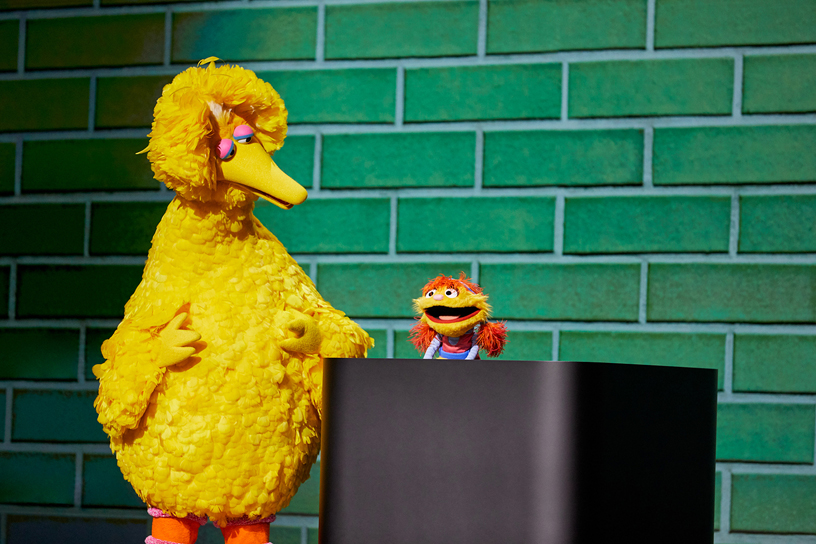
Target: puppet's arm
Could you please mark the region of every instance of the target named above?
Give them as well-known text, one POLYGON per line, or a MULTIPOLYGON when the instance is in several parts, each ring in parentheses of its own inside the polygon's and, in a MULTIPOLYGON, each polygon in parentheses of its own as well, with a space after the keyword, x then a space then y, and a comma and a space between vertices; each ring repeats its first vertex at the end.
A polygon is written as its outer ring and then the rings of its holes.
POLYGON ((441 345, 441 337, 437 334, 431 342, 429 346, 426 350, 424 354, 424 359, 431 359, 435 356, 439 349, 441 345))

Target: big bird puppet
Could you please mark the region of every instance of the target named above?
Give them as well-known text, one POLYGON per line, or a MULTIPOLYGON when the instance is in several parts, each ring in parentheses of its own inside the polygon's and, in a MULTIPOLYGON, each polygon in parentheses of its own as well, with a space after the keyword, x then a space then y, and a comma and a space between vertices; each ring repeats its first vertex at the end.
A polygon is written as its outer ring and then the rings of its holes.
POLYGON ((95 406, 122 473, 149 507, 154 522, 149 544, 194 544, 200 527, 209 519, 222 529, 227 544, 260 544, 269 541, 269 524, 306 479, 319 451, 322 410, 322 362, 325 357, 363 357, 373 342, 361 328, 321 298, 312 282, 280 243, 251 213, 259 195, 286 210, 306 200, 307 191, 276 167, 269 154, 282 147, 287 128, 287 112, 277 91, 250 71, 235 66, 219 65, 211 57, 174 77, 156 104, 147 155, 156 178, 176 192, 154 235, 141 282, 126 305, 123 322, 101 348, 106 362, 92 369, 101 383, 95 406))
POLYGON ((488 297, 478 285, 465 276, 463 271, 458 279, 441 275, 429 281, 422 289, 423 295, 412 302, 419 316, 417 324, 411 329, 410 340, 427 360, 436 356, 441 359, 480 359, 479 352, 483 349, 489 357, 496 357, 501 354, 507 341, 507 330, 504 322, 489 322, 491 307, 487 302, 488 297))

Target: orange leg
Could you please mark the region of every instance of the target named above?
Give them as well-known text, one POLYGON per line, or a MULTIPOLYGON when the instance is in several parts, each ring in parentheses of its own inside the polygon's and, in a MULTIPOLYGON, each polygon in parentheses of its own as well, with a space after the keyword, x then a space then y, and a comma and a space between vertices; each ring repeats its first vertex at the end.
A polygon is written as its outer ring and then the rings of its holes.
POLYGON ((269 540, 269 523, 253 523, 255 524, 234 525, 230 525, 221 529, 224 536, 225 544, 268 544, 269 540))
POLYGON ((169 517, 154 517, 152 524, 152 537, 157 540, 176 544, 195 544, 198 534, 200 524, 192 520, 169 517))

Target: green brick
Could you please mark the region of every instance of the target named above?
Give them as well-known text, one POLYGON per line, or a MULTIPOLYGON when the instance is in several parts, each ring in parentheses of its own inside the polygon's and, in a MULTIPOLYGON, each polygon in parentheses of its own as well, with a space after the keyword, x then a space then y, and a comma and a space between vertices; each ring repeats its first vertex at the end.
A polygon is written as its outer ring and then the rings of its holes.
POLYGON ((714 530, 716 531, 720 530, 721 512, 722 483, 722 476, 720 472, 717 472, 715 478, 715 489, 714 512, 714 530))
POLYGON ((195 62, 213 55, 229 61, 279 60, 314 59, 317 29, 317 8, 313 6, 287 8, 192 12, 174 13, 172 28, 173 35, 172 62, 195 62))
POLYGON ((795 265, 697 264, 649 264, 647 316, 649 321, 701 322, 813 323, 816 319, 816 308, 812 303, 816 294, 816 267, 795 265))
POLYGON ((513 197, 485 198, 472 197, 468 198, 400 198, 398 204, 397 251, 404 252, 547 252, 553 249, 553 228, 555 200, 549 197, 513 197))
POLYGON ((586 361, 624 363, 630 364, 713 369, 718 370, 718 389, 723 390, 725 347, 725 336, 720 334, 680 333, 581 332, 564 331, 560 332, 559 352, 559 360, 568 361, 586 361))
POLYGON ((737 334, 734 343, 734 358, 733 391, 780 393, 816 393, 816 336, 778 335, 749 335, 737 334))
POLYGON ((376 198, 374 199, 310 199, 290 210, 283 210, 268 202, 261 201, 256 205, 255 214, 275 235, 291 253, 388 253, 389 246, 390 199, 376 198))
MULTIPOLYGON (((547 361, 552 360, 552 332, 522 331, 514 331, 512 325, 509 325, 508 341, 504 350, 498 359, 505 360, 516 360, 547 361)), ((484 352, 482 356, 484 359, 484 352)))
POLYGON ((572 186, 621 185, 641 184, 643 176, 643 132, 639 130, 577 130, 573 131, 534 131, 486 132, 484 138, 484 185, 490 187, 567 185, 572 186))
POLYGON ((742 113, 796 113, 816 111, 816 93, 812 93, 816 85, 816 55, 745 56, 744 60, 742 113))
POLYGON ((174 3, 184 3, 195 2, 199 0, 101 0, 101 6, 133 5, 159 4, 174 3))
POLYGON ((102 77, 97 79, 95 119, 95 127, 104 129, 113 128, 126 128, 151 127, 153 118, 153 112, 156 102, 161 95, 163 87, 172 81, 173 76, 145 76, 141 77, 102 77))
POLYGON ((24 452, 0 452, 0 473, 4 474, 0 481, 0 503, 73 506, 75 467, 75 456, 71 455, 24 452))
POLYGON ((415 359, 422 358, 423 354, 418 351, 409 340, 410 331, 395 331, 394 346, 394 357, 401 359, 415 359))
POLYGON ((569 116, 578 118, 597 117, 648 116, 671 115, 725 115, 731 113, 733 94, 733 59, 667 59, 663 60, 590 62, 571 64, 569 72, 569 116))
POLYGON ((317 287, 323 297, 335 307, 352 316, 359 317, 397 317, 406 318, 415 316, 412 306, 412 300, 421 296, 421 289, 429 280, 441 274, 458 276, 462 270, 469 274, 471 265, 469 261, 457 262, 411 263, 378 263, 318 264, 317 287))
POLYGON ((489 295, 495 317, 502 318, 547 320, 612 321, 638 321, 640 264, 482 264, 480 273, 481 285, 489 295))
POLYGON ((387 331, 383 330, 369 330, 365 331, 375 340, 375 344, 374 348, 369 349, 367 353, 368 358, 387 358, 387 331))
POLYGON ((810 182, 816 181, 816 155, 812 151, 816 144, 816 125, 784 126, 777 126, 663 128, 654 130, 654 168, 653 173, 655 185, 810 182))
POLYGON ((518 64, 520 65, 477 66, 407 69, 405 76, 405 121, 410 122, 518 119, 551 119, 560 117, 561 103, 561 77, 562 69, 560 64, 518 64))
POLYGON ((114 456, 108 455, 87 455, 83 457, 82 507, 127 507, 144 508, 144 503, 138 496, 131 485, 124 479, 114 456))
POLYGON ((89 78, 72 78, 52 80, 16 80, 0 81, 0 132, 8 131, 39 130, 53 130, 88 129, 88 117, 90 82, 89 78))
MULTIPOLYGON (((117 518, 115 513, 109 513, 110 517, 101 518, 97 517, 72 517, 21 515, 9 515, 7 544, 23 544, 31 542, 45 543, 54 542, 69 544, 116 542, 142 542, 150 532, 150 519, 146 511, 137 519, 117 518)), ((199 544, 209 544, 199 539, 199 544)), ((214 529, 220 533, 214 526, 208 525, 214 529)))
POLYGON ((7 194, 13 194, 14 190, 15 178, 16 144, 10 143, 0 143, 0 195, 7 194))
POLYGON ((3 356, 0 360, 0 379, 43 380, 76 380, 79 349, 79 335, 77 330, 65 329, 38 329, 4 328, 0 330, 0 343, 3 347, 3 356))
POLYGON ((23 157, 22 192, 112 191, 123 190, 159 190, 159 184, 153 177, 146 155, 136 155, 148 143, 141 139, 117 139, 96 140, 28 141, 24 143, 23 157))
POLYGON ((115 329, 109 328, 99 329, 89 328, 86 331, 85 344, 85 379, 89 381, 97 381, 93 373, 92 369, 94 365, 103 364, 105 360, 101 353, 101 347, 102 343, 113 335, 115 329))
POLYGON ((3 318, 8 315, 9 309, 8 301, 9 293, 10 271, 9 267, 0 267, 0 318, 3 318))
POLYGON ((682 47, 702 47, 731 45, 794 44, 816 42, 816 6, 813 0, 787 0, 783 7, 775 0, 661 0, 657 3, 655 29, 655 46, 659 48, 682 47))
POLYGON ((287 507, 280 511, 281 514, 315 515, 319 514, 320 471, 320 462, 318 461, 312 466, 309 479, 302 483, 296 494, 287 507))
POLYGON ((151 246, 151 240, 162 217, 167 208, 167 204, 159 202, 139 203, 93 203, 91 217, 90 254, 146 255, 151 246))
POLYGON ((93 404, 97 391, 15 390, 13 402, 13 417, 12 441, 89 443, 93 442, 107 442, 107 438, 96 420, 96 414, 93 404))
POLYGON ((327 135, 323 137, 321 187, 334 189, 341 188, 447 187, 472 187, 474 183, 475 153, 475 134, 471 132, 449 132, 443 133, 360 134, 327 135))
POLYGON ((315 136, 310 135, 304 136, 288 136, 285 140, 283 147, 274 153, 273 159, 278 166, 291 177, 304 187, 311 189, 314 175, 315 136))
POLYGON ((717 412, 717 447, 716 458, 721 461, 765 462, 788 463, 812 463, 814 458, 814 424, 816 420, 813 405, 757 404, 719 404, 717 412))
POLYGON ((5 390, 0 391, 0 419, 0 431, 5 437, 5 419, 6 395, 5 390))
POLYGON ((85 204, 31 204, 29 205, 10 205, 0 206, 0 231, 9 234, 0 238, 0 253, 7 255, 82 255, 84 240, 85 204))
POLYGON ((395 118, 396 96, 396 69, 376 69, 312 70, 305 71, 260 72, 256 75, 273 85, 284 100, 289 113, 288 120, 289 124, 308 123, 392 123, 395 118))
POLYGON ((297 527, 278 527, 273 524, 270 528, 270 542, 274 542, 276 544, 301 544, 301 529, 297 527))
POLYGON ((164 13, 158 14, 144 14, 28 20, 26 34, 26 69, 96 67, 162 64, 164 52, 164 13), (55 42, 61 46, 54 47, 55 42))
POLYGON ((809 475, 779 474, 746 474, 734 473, 732 477, 731 506, 731 531, 794 534, 799 533, 816 534, 816 477, 809 475))
POLYGON ((731 197, 693 197, 673 196, 669 197, 617 197, 595 198, 567 198, 565 204, 564 252, 581 254, 600 253, 696 252, 728 252, 729 242, 731 197))
POLYGON ((326 6, 326 58, 333 59, 382 58, 397 57, 425 57, 475 55, 477 51, 479 4, 475 1, 458 1, 439 3, 422 2, 416 3, 395 3, 326 6))
POLYGON ((18 265, 17 316, 21 318, 46 317, 77 317, 122 318, 125 303, 141 281, 142 266, 118 265, 77 266, 29 265, 18 265))
POLYGON ((313 529, 311 528, 307 530, 307 544, 319 544, 319 534, 318 529, 313 529))
POLYGON ((786 195, 782 196, 740 196, 740 214, 739 251, 747 253, 785 253, 816 252, 816 195, 786 195))
POLYGON ((33 9, 41 8, 58 7, 92 6, 94 0, 0 0, 0 10, 33 9))
POLYGON ((15 18, 14 20, 0 21, 0 72, 5 71, 13 71, 17 70, 17 60, 19 33, 19 27, 20 23, 15 18))
POLYGON ((587 0, 578 2, 560 1, 542 2, 538 0, 489 0, 487 32, 487 53, 526 53, 571 50, 622 49, 646 48, 646 2, 642 0, 628 0, 613 2, 602 0, 587 0))

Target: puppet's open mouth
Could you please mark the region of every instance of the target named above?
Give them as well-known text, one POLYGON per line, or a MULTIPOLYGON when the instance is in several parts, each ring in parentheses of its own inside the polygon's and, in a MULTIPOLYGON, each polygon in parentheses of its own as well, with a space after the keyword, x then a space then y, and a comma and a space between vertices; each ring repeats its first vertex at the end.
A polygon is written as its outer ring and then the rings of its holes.
POLYGON ((481 310, 475 307, 466 307, 460 308, 441 306, 434 306, 425 310, 425 314, 430 321, 437 323, 454 323, 466 320, 478 314, 481 310))
POLYGON ((287 210, 291 209, 294 205, 283 200, 258 189, 236 182, 229 182, 235 185, 246 191, 251 192, 287 210))

